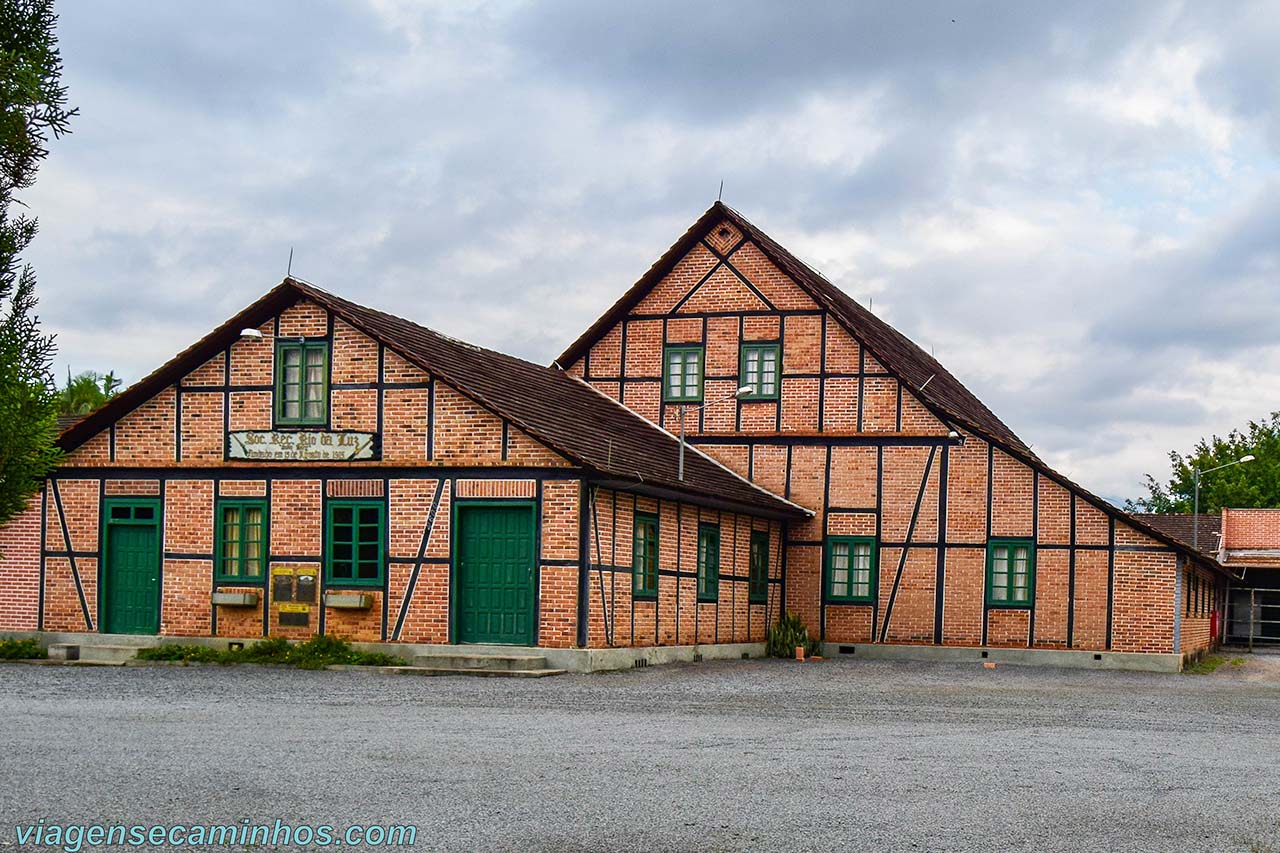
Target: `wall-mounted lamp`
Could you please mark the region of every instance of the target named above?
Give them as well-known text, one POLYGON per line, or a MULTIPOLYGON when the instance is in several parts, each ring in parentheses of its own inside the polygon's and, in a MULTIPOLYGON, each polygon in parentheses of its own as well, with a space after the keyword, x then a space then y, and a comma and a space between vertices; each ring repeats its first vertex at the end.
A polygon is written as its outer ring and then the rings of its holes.
POLYGON ((261 330, 254 328, 243 328, 240 333, 240 338, 246 340, 260 340, 264 339, 264 335, 261 330))

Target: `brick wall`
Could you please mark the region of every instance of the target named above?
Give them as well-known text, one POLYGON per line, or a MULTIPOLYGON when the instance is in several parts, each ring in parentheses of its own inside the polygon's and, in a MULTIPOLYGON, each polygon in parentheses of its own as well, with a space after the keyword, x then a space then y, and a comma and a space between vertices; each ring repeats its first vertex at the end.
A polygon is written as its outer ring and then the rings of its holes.
POLYGON ((227 431, 272 430, 274 417, 275 340, 304 337, 330 341, 330 388, 329 423, 316 429, 378 433, 381 458, 370 462, 324 463, 331 465, 503 465, 541 467, 568 467, 567 460, 455 390, 305 299, 258 327, 264 338, 239 340, 151 398, 67 456, 64 466, 124 467, 185 465, 248 467, 277 464, 287 468, 294 462, 224 461, 227 431))
POLYGON ((0 630, 36 630, 39 625, 39 615, 41 543, 41 494, 29 499, 27 508, 0 528, 0 630))
POLYGON ((614 647, 764 641, 767 626, 779 618, 782 603, 781 526, 775 522, 685 504, 601 489, 594 494, 589 535, 589 646, 614 647), (636 511, 659 515, 659 566, 658 591, 655 599, 632 597, 634 521, 636 511), (697 593, 698 527, 700 523, 717 524, 720 531, 720 558, 718 592, 714 601, 699 601, 697 593), (770 538, 768 601, 751 603, 748 588, 748 570, 752 530, 766 531, 770 538))
MULTIPOLYGON (((75 451, 46 491, 42 532, 40 499, 0 533, 0 630, 32 629, 40 622, 40 539, 45 535, 43 627, 54 631, 97 630, 102 498, 159 498, 161 509, 160 633, 168 636, 283 637, 300 640, 319 632, 367 641, 449 643, 453 505, 470 500, 529 500, 539 507, 536 635, 544 646, 567 647, 577 644, 582 486, 568 461, 482 406, 305 301, 260 326, 268 340, 238 340, 75 451), (331 338, 331 428, 375 432, 382 425, 382 459, 372 462, 295 464, 223 460, 226 429, 267 429, 272 426, 275 335, 331 338), (347 590, 371 596, 368 609, 323 607, 324 592, 345 589, 324 580, 326 502, 335 499, 369 500, 387 507, 385 583, 347 590), (258 583, 216 581, 214 562, 217 501, 258 497, 268 503, 269 542, 265 577, 258 583), (304 626, 283 624, 284 602, 277 600, 271 578, 280 569, 315 575, 319 583, 304 626), (212 593, 256 593, 256 605, 212 605, 212 593), (485 470, 499 465, 520 475, 490 477, 485 470)), ((663 502, 660 508, 672 537, 663 544, 663 568, 685 574, 662 578, 658 603, 649 605, 647 642, 669 643, 763 638, 767 617, 780 607, 780 527, 760 522, 773 536, 771 603, 747 607, 745 581, 750 519, 725 515, 726 528, 741 532, 740 545, 723 553, 734 564, 723 580, 723 605, 697 604, 692 568, 696 559, 696 508, 663 502)), ((630 609, 630 526, 621 537, 626 574, 617 605, 630 609)), ((597 614, 591 643, 605 644, 602 616, 597 614)), ((612 594, 599 613, 616 611, 612 594)), ((626 643, 641 640, 627 625, 626 643)))
POLYGON ((786 605, 829 641, 923 643, 1167 652, 1173 650, 1174 551, 1118 522, 1114 526, 1106 513, 1045 475, 964 430, 962 444, 946 438, 950 429, 839 323, 730 225, 716 226, 569 370, 669 430, 678 429, 679 407, 661 400, 663 344, 702 344, 705 348, 704 401, 730 395, 740 383, 738 355, 742 341, 781 341, 782 357, 781 402, 728 401, 686 416, 689 441, 738 473, 819 513, 813 521, 791 524, 787 549, 786 605), (823 590, 825 540, 831 535, 867 535, 879 538, 876 605, 826 603, 823 590), (1034 609, 986 608, 986 544, 991 537, 1027 538, 1036 545, 1034 609))
POLYGON ((1223 545, 1228 550, 1242 549, 1253 550, 1280 549, 1280 509, 1244 509, 1222 508, 1222 519, 1223 545))

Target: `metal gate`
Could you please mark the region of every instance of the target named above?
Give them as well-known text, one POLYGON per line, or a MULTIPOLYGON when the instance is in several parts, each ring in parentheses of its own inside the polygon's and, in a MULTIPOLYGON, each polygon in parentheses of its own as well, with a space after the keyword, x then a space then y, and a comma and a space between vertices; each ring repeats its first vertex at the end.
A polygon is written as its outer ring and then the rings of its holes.
POLYGON ((1244 588, 1232 588, 1228 590, 1226 614, 1226 642, 1235 645, 1247 645, 1251 650, 1255 644, 1280 644, 1280 589, 1244 588))

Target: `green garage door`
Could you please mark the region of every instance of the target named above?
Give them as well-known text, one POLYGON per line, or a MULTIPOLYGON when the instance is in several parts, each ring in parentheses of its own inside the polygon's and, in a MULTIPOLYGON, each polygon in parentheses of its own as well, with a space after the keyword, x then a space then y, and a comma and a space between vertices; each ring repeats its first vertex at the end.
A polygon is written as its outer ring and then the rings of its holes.
POLYGON ((100 630, 104 633, 133 634, 155 634, 159 631, 160 579, 159 546, 159 502, 123 502, 109 501, 105 508, 106 542, 101 595, 102 612, 100 630))
POLYGON ((534 640, 535 558, 534 505, 460 505, 455 543, 457 560, 457 641, 463 643, 494 643, 528 645, 534 640))

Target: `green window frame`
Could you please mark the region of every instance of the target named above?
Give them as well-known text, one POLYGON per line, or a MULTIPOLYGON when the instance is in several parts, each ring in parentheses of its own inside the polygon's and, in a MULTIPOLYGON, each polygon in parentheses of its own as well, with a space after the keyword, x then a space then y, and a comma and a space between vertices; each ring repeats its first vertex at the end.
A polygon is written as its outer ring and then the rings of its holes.
POLYGON ((770 537, 768 531, 752 531, 750 541, 750 549, 748 587, 749 603, 758 603, 767 602, 768 594, 768 577, 770 537))
POLYGON ((700 523, 698 529, 697 598, 699 602, 715 602, 718 598, 718 584, 720 565, 720 526, 714 523, 700 523))
POLYGON ((705 355, 704 347, 697 345, 665 346, 663 358, 663 400, 669 402, 701 402, 703 395, 703 386, 705 355))
POLYGON ((825 587, 828 602, 874 604, 878 577, 878 549, 875 537, 865 536, 835 536, 827 538, 825 587))
POLYGON ((239 499, 217 501, 215 512, 215 574, 218 582, 247 583, 262 583, 266 575, 266 569, 269 558, 269 532, 268 509, 266 500, 239 499))
POLYGON ((779 343, 742 343, 740 350, 740 371, 739 378, 740 386, 748 386, 752 389, 749 395, 744 396, 743 400, 771 400, 778 399, 780 392, 781 368, 781 348, 779 343))
POLYGON ((993 608, 1031 608, 1034 599, 1035 581, 1035 543, 1029 539, 993 539, 988 542, 986 578, 986 606, 993 608))
POLYGON ((334 500, 326 506, 325 561, 326 583, 337 586, 381 586, 384 581, 386 565, 386 507, 382 501, 366 500, 334 500))
POLYGON ((278 341, 276 352, 276 403, 275 407, 276 423, 282 425, 324 425, 328 419, 328 377, 329 343, 325 341, 303 341, 278 341))
POLYGON ((633 597, 652 598, 657 596, 659 553, 659 519, 656 514, 639 512, 635 514, 633 545, 633 597))

